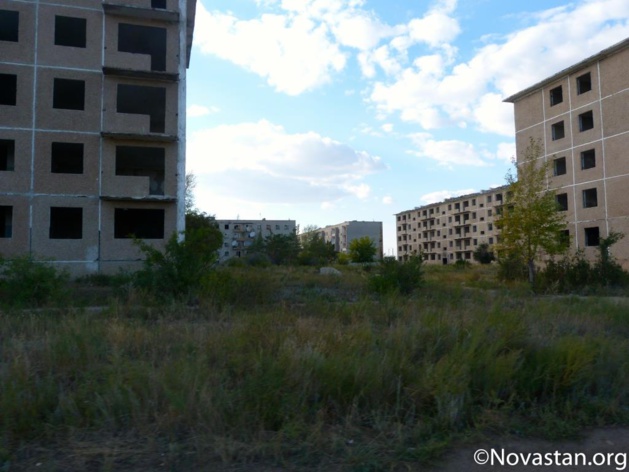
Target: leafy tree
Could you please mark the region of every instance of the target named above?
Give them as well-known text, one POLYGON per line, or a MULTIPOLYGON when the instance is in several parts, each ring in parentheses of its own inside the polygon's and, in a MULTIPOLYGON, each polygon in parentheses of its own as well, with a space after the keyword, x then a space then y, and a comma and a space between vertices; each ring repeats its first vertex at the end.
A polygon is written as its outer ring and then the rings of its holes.
POLYGON ((500 238, 496 248, 500 258, 512 260, 520 260, 527 265, 529 282, 533 285, 535 281, 536 269, 536 262, 543 254, 552 255, 562 253, 567 247, 563 235, 566 225, 563 213, 559 212, 554 192, 547 189, 546 182, 549 165, 540 162, 541 150, 541 141, 531 138, 520 164, 516 163, 517 175, 507 174, 508 191, 502 211, 495 225, 500 231, 500 238))
POLYGON ((299 263, 303 265, 325 265, 336 259, 336 252, 333 244, 324 240, 316 226, 307 226, 301 238, 301 251, 299 254, 299 263))
POLYGON ((370 237, 366 236, 354 239, 350 242, 349 249, 349 254, 352 262, 361 263, 372 262, 376 254, 377 250, 373 241, 370 237))
POLYGON ((194 190, 197 184, 196 176, 192 173, 187 173, 185 177, 185 196, 184 201, 186 214, 195 211, 195 201, 194 190))
POLYGON ((380 263, 375 272, 368 278, 368 286, 371 291, 381 295, 385 294, 396 293, 404 295, 410 294, 422 285, 423 279, 422 265, 424 260, 421 255, 413 255, 406 261, 402 262, 390 257, 385 257, 380 263))
POLYGON ((473 254, 474 260, 482 264, 489 264, 495 260, 495 256, 488 243, 481 243, 476 249, 473 254))
POLYGON ((273 234, 263 238, 259 235, 247 250, 249 260, 255 265, 264 259, 276 265, 289 265, 297 262, 300 251, 299 241, 295 232, 289 235, 281 234, 273 234))

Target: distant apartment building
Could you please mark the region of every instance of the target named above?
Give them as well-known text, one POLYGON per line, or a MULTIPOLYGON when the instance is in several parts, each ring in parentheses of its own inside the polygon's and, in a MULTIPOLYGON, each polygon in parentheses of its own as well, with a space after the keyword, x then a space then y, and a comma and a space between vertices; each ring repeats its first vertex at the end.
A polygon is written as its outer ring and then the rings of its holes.
POLYGON ((550 163, 552 173, 547 186, 556 192, 557 202, 565 213, 573 247, 584 250, 587 256, 594 257, 600 240, 612 231, 625 234, 625 238, 612 247, 612 252, 625 267, 629 267, 629 38, 504 100, 514 104, 517 154, 521 158, 530 138, 541 139, 544 155, 539 159, 550 163))
POLYGON ((325 242, 332 243, 336 252, 349 253, 349 248, 352 241, 364 237, 369 237, 373 242, 376 248, 376 258, 382 259, 383 255, 383 233, 382 222, 355 221, 347 221, 339 224, 326 226, 317 230, 325 242))
POLYGON ((75 273, 116 270, 120 267, 137 265, 141 255, 133 243, 132 235, 161 247, 174 231, 184 230, 185 124, 185 84, 195 18, 195 0, 0 0, 0 253, 5 257, 27 254, 54 261, 75 273))
POLYGON ((444 201, 419 207, 396 214, 397 260, 404 261, 414 255, 422 255, 428 264, 449 264, 460 260, 473 262, 473 253, 478 246, 484 243, 491 245, 497 243, 498 233, 494 223, 496 216, 500 214, 503 202, 506 196, 507 187, 503 186, 489 190, 448 199, 444 201))
POLYGON ((288 235, 295 234, 296 230, 296 222, 293 220, 263 220, 216 220, 218 227, 223 235, 223 246, 219 251, 219 262, 224 262, 230 259, 245 257, 248 253, 249 249, 258 238, 264 239, 273 235, 288 235))

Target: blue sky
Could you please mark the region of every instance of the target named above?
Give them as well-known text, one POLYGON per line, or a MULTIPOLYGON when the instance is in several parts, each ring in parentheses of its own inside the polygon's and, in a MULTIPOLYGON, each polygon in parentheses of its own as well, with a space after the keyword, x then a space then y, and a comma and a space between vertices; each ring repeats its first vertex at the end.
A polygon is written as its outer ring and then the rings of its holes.
POLYGON ((395 213, 453 196, 502 185, 514 153, 513 106, 501 100, 629 36, 629 2, 625 0, 579 0, 572 2, 556 0, 414 0, 198 0, 194 45, 188 74, 187 170, 197 176, 196 205, 219 219, 295 219, 300 226, 336 224, 348 220, 383 221, 385 254, 396 254, 395 213))

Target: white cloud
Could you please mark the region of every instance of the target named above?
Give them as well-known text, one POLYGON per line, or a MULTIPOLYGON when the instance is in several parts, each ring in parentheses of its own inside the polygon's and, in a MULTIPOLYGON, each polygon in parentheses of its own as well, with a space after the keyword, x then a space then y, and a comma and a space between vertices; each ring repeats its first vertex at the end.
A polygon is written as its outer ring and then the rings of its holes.
MULTIPOLYGON (((428 130, 463 122, 474 124, 480 131, 509 135, 513 135, 512 106, 500 103, 502 99, 527 87, 629 36, 629 3, 625 0, 584 0, 550 11, 544 11, 530 17, 534 24, 501 38, 491 36, 484 38, 488 43, 479 49, 468 62, 453 63, 457 51, 449 45, 457 33, 454 20, 448 16, 456 5, 455 1, 439 3, 442 10, 436 9, 432 12, 440 26, 428 34, 430 24, 423 18, 409 22, 409 37, 397 36, 391 43, 403 51, 412 41, 423 41, 434 47, 444 42, 434 54, 418 58, 411 66, 396 74, 391 82, 380 81, 374 84, 370 100, 383 115, 398 114, 401 119, 418 124, 428 130), (438 15, 445 15, 440 21, 438 15)), ((364 64, 363 69, 370 71, 364 64)))
POLYGON ((324 24, 316 22, 303 15, 294 16, 273 14, 265 14, 258 18, 249 20, 241 20, 229 13, 213 12, 208 11, 199 2, 196 15, 195 44, 206 54, 212 54, 232 62, 266 79, 273 88, 289 95, 297 95, 330 81, 332 74, 343 69, 346 63, 346 56, 332 40, 329 35, 329 28, 324 24))
POLYGON ((386 166, 378 158, 313 132, 294 134, 287 133, 284 128, 266 121, 234 125, 225 125, 193 133, 189 136, 187 156, 190 169, 212 187, 212 191, 221 198, 235 198, 246 201, 287 203, 332 201, 351 196, 363 199, 368 197, 371 189, 363 180, 367 175, 385 170, 386 166))
POLYGON ((186 115, 191 118, 206 116, 212 114, 217 113, 221 110, 216 106, 208 107, 201 105, 195 104, 191 104, 193 105, 188 106, 186 115))
POLYGON ((419 200, 426 205, 443 201, 450 198, 471 194, 476 192, 476 189, 471 189, 453 190, 454 191, 447 190, 437 191, 422 195, 419 200))
POLYGON ((381 126, 381 128, 382 130, 388 133, 392 132, 394 128, 394 125, 391 123, 386 123, 381 126))
POLYGON ((414 144, 414 149, 408 151, 409 154, 422 158, 432 159, 442 166, 452 169, 463 166, 482 167, 493 165, 496 160, 509 162, 515 151, 515 143, 499 143, 494 151, 482 145, 475 145, 464 141, 456 140, 438 140, 428 133, 415 133, 408 136, 414 144))
POLYGON ((382 203, 386 205, 390 205, 394 203, 393 197, 389 196, 384 196, 382 199, 382 203))

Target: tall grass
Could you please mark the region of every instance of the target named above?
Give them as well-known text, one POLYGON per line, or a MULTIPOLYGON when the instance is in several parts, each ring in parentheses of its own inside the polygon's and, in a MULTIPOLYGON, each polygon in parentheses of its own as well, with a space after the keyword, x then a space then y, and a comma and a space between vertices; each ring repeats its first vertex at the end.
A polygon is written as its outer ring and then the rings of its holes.
MULTIPOLYGON (((78 432, 114 439, 120 452, 120 438, 142 450, 168 456, 172 470, 189 470, 209 462, 260 461, 297 467, 316 464, 326 469, 389 470, 407 463, 427 460, 446 448, 450 438, 481 431, 503 432, 516 430, 552 438, 572 434, 585 424, 629 422, 629 325, 627 305, 604 299, 538 298, 499 291, 462 290, 458 284, 436 290, 430 284, 411 298, 393 296, 375 301, 365 297, 351 303, 320 298, 311 303, 255 303, 256 295, 246 304, 209 304, 193 309, 174 306, 133 311, 119 304, 100 314, 80 312, 51 315, 45 313, 0 315, 0 434, 5 447, 0 450, 0 464, 23 460, 29 444, 76 441, 78 432)), ((120 453, 108 448, 96 460, 102 469, 120 453)), ((263 272, 264 281, 296 275, 263 272)), ((79 460, 70 453, 57 460, 79 460)), ((340 283, 325 279, 331 288, 340 283)))

